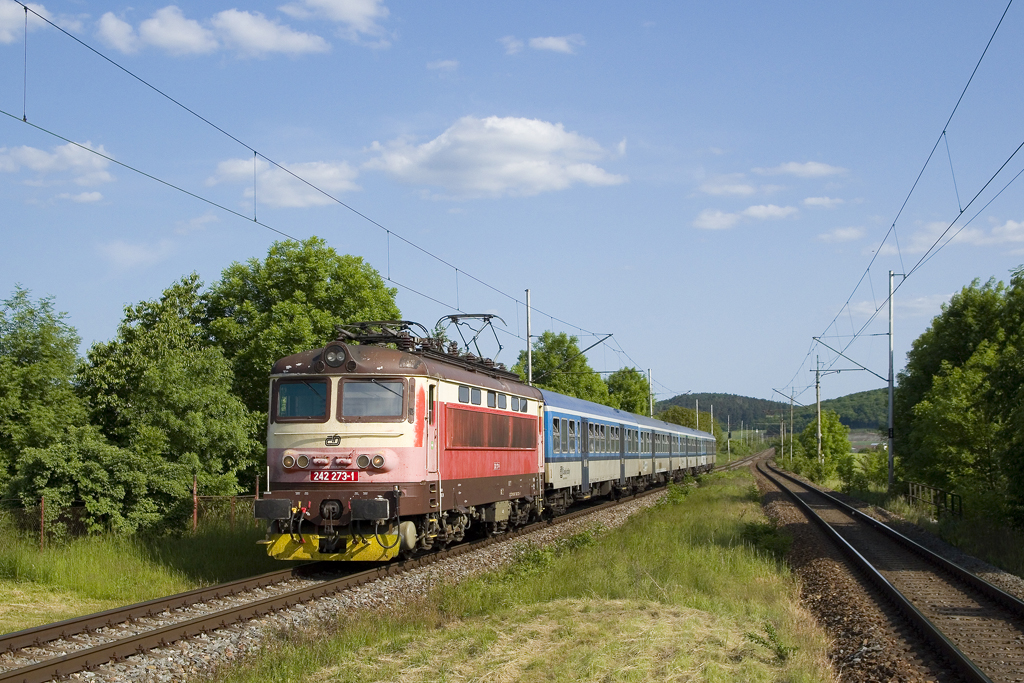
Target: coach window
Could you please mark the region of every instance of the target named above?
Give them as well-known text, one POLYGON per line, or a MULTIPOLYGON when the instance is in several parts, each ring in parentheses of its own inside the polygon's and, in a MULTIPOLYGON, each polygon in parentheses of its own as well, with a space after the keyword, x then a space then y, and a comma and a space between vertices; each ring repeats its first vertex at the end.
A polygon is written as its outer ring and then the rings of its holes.
POLYGON ((567 421, 564 419, 562 419, 561 440, 561 453, 569 453, 568 436, 568 429, 566 426, 567 421))
POLYGON ((330 385, 327 380, 280 380, 275 383, 274 422, 327 422, 327 406, 330 394, 330 385))
POLYGON ((552 452, 556 453, 560 452, 560 418, 553 418, 552 423, 552 452))
POLYGON ((497 408, 497 397, 496 392, 488 391, 487 394, 487 406, 490 408, 497 408))
POLYGON ((459 386, 459 392, 458 397, 460 402, 465 403, 469 403, 470 397, 470 390, 468 386, 459 386))
POLYGON ((481 390, 478 388, 471 388, 471 403, 474 405, 481 405, 481 390))
POLYGON ((497 407, 500 409, 506 409, 507 405, 507 396, 503 394, 498 394, 497 399, 497 407))
POLYGON ((568 453, 577 453, 576 420, 568 420, 568 453))

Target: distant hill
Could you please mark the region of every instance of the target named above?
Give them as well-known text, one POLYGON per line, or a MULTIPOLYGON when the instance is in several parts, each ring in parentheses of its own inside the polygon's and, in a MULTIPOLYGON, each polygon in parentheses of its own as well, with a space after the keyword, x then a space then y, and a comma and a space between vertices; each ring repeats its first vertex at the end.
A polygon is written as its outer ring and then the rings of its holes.
MULTIPOLYGON (((655 409, 658 413, 674 405, 693 409, 695 401, 699 401, 701 412, 707 412, 714 406, 714 415, 724 429, 730 417, 733 430, 739 430, 742 421, 743 426, 767 430, 768 434, 778 434, 780 417, 784 417, 788 423, 790 406, 788 402, 769 400, 731 394, 709 393, 681 395, 656 403, 655 409)), ((830 409, 838 413, 842 423, 854 429, 876 429, 887 422, 887 389, 883 388, 856 393, 841 397, 822 401, 822 410, 830 409)), ((816 417, 813 403, 806 407, 795 407, 794 412, 795 431, 799 432, 816 417)))

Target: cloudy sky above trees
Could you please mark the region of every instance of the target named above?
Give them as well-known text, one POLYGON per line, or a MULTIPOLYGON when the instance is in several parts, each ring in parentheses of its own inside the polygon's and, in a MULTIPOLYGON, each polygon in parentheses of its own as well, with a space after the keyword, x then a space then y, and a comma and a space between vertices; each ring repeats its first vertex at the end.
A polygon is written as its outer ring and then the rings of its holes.
MULTIPOLYGON (((974 278, 1004 277, 1024 260, 1024 206, 1017 182, 987 204, 1024 165, 1016 156, 972 205, 971 200, 1024 138, 1018 115, 1024 87, 1017 75, 1024 9, 1012 7, 908 204, 900 210, 1005 7, 1004 1, 899 6, 878 2, 833 6, 810 2, 750 3, 398 3, 387 0, 301 0, 245 3, 46 2, 29 5, 59 30, 10 0, 0 0, 0 124, 0 289, 10 293, 16 283, 57 299, 87 343, 112 337, 124 305, 154 296, 192 270, 211 282, 229 262, 261 257, 274 239, 320 235, 341 252, 362 256, 400 288, 402 314, 429 325, 453 309, 500 314, 506 323, 499 360, 513 363, 525 336, 524 288, 533 290, 535 329, 614 337, 588 354, 599 371, 630 365, 653 368, 659 399, 688 391, 724 391, 768 397, 772 389, 809 384, 811 336, 827 331, 835 347, 864 326, 885 298, 888 270, 907 273, 942 235, 957 237, 908 280, 897 296, 897 358, 952 293, 974 278)), ((850 349, 856 360, 885 375, 885 337, 865 337, 850 349)), ((872 375, 851 372, 829 379, 822 393, 831 397, 881 385, 872 375)), ((881 317, 866 332, 885 332, 881 317)))

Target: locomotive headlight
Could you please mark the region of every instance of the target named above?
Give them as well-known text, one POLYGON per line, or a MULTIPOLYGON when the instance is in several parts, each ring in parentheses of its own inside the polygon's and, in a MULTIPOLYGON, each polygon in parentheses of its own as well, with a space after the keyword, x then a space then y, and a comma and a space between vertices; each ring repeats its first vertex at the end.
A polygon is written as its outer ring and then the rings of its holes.
POLYGON ((361 469, 367 468, 370 464, 370 457, 365 454, 360 454, 356 460, 357 467, 361 469))
POLYGON ((309 463, 309 458, 305 455, 299 455, 296 461, 299 468, 306 468, 309 463))
POLYGON ((283 467, 287 469, 292 469, 295 465, 295 458, 290 455, 285 455, 282 460, 283 467))
POLYGON ((339 367, 346 361, 346 353, 344 347, 333 345, 326 348, 324 354, 324 359, 327 365, 331 367, 339 367))
POLYGON ((385 463, 385 459, 382 455, 378 454, 373 456, 371 463, 373 467, 379 469, 383 467, 385 463))

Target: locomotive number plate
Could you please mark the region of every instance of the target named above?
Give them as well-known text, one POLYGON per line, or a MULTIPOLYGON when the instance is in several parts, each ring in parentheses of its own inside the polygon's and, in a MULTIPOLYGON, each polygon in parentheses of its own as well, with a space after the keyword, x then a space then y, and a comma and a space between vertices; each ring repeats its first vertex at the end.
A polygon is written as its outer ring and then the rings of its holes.
POLYGON ((359 472, 354 470, 343 470, 341 471, 314 471, 310 472, 310 481, 325 482, 354 482, 359 480, 359 472))

